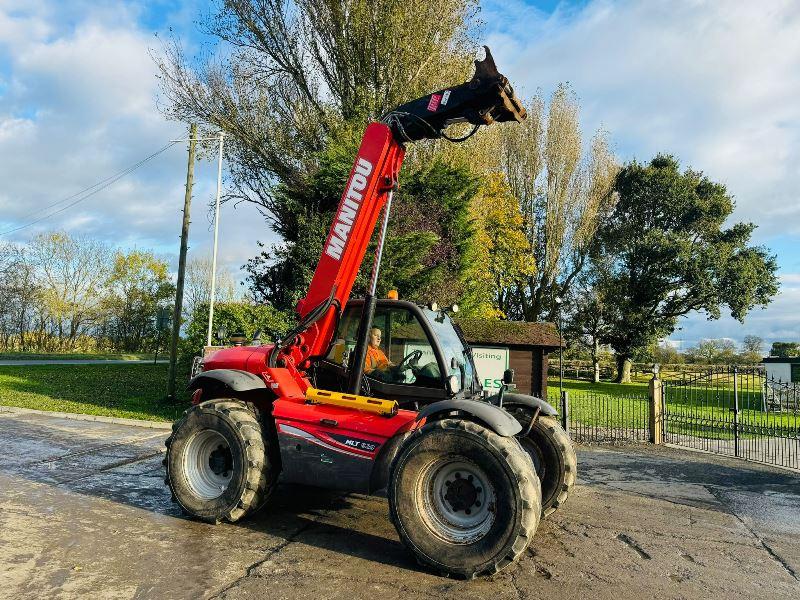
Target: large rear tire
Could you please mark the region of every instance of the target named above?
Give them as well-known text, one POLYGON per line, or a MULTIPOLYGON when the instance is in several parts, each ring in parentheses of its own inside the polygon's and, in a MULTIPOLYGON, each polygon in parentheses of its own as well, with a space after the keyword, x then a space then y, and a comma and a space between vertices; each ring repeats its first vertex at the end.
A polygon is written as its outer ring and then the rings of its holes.
POLYGON ((388 493, 391 518, 403 542, 421 563, 445 575, 469 578, 494 574, 517 559, 533 538, 541 512, 539 481, 524 451, 514 438, 502 437, 476 423, 457 419, 446 419, 427 424, 403 444, 392 466, 388 493))
POLYGON ((253 407, 236 399, 217 399, 204 402, 188 410, 181 419, 173 425, 173 434, 166 440, 167 452, 165 462, 167 473, 166 481, 172 492, 173 498, 188 514, 205 521, 215 523, 222 521, 234 522, 262 507, 274 490, 279 469, 267 437, 253 407))
MULTIPOLYGON (((555 418, 547 416, 539 416, 527 436, 519 438, 520 443, 532 460, 541 484, 543 515, 545 517, 551 514, 566 502, 575 485, 577 473, 577 457, 570 438, 555 418)), ((505 408, 520 422, 524 431, 528 429, 533 413, 530 407, 518 405, 510 405, 505 408)))

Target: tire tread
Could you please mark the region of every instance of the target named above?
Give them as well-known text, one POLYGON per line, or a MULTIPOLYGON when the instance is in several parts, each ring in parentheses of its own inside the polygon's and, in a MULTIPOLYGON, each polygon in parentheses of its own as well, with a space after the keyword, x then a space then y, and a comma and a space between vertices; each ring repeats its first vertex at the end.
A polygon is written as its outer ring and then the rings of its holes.
MULTIPOLYGON (((218 519, 203 519, 212 522, 227 521, 232 523, 257 510, 266 503, 274 490, 278 474, 277 465, 272 464, 268 444, 269 437, 263 426, 256 409, 250 404, 235 399, 213 399, 202 403, 186 411, 180 420, 173 424, 172 433, 165 442, 168 452, 172 445, 173 438, 189 417, 193 411, 205 411, 215 413, 230 424, 239 434, 244 442, 245 458, 243 462, 245 484, 239 497, 232 508, 218 519)), ((172 501, 178 502, 169 471, 169 461, 165 458, 167 473, 165 481, 169 486, 172 493, 172 501)))

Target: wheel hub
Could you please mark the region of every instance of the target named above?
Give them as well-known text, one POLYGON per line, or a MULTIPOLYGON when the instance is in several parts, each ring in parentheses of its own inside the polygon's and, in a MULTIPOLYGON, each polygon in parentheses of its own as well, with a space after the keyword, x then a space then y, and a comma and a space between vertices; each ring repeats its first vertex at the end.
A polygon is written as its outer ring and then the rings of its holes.
POLYGON ((467 515, 471 514, 472 507, 481 507, 480 496, 482 492, 482 488, 474 486, 474 476, 470 474, 465 478, 461 476, 460 472, 456 471, 452 480, 445 480, 446 489, 445 498, 455 512, 464 511, 467 515))
POLYGON ((209 466, 214 474, 228 477, 233 466, 232 456, 229 448, 226 447, 220 444, 217 448, 210 453, 209 458, 209 466))

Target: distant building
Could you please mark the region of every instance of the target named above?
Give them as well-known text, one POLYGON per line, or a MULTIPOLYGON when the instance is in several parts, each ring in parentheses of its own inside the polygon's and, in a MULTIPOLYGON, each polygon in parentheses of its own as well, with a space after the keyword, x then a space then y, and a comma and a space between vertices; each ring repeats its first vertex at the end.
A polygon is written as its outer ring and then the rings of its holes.
POLYGON ((473 356, 478 374, 484 388, 494 392, 500 388, 503 371, 508 368, 515 370, 515 382, 518 392, 547 399, 548 354, 558 350, 560 342, 558 331, 553 324, 541 322, 537 323, 474 319, 460 319, 458 323, 473 350, 473 356))
POLYGON ((800 382, 800 357, 791 357, 787 358, 777 357, 765 357, 762 361, 765 367, 767 380, 774 380, 784 382, 800 382))

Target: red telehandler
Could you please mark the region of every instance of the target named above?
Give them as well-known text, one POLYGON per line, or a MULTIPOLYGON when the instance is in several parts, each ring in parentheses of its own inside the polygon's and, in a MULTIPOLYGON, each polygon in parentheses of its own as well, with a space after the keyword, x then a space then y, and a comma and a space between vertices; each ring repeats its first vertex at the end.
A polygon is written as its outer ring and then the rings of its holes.
POLYGON ((518 558, 532 540, 540 518, 563 502, 574 484, 577 466, 571 442, 559 425, 554 408, 539 398, 507 392, 509 385, 492 397, 481 389, 469 347, 446 310, 393 299, 376 299, 375 292, 389 212, 407 143, 446 136, 446 127, 463 121, 475 126, 525 119, 525 113, 506 77, 498 73, 488 48, 471 81, 404 104, 368 126, 307 294, 296 306, 300 324, 274 345, 223 348, 206 356, 189 384, 193 405, 175 425, 167 442, 166 479, 175 500, 191 516, 211 522, 234 522, 262 507, 280 480, 358 493, 387 493, 391 518, 402 540, 420 562, 441 573, 469 578, 495 573, 518 558), (369 288, 364 300, 347 301, 381 212, 382 220, 369 288), (377 356, 384 357, 378 368, 364 367, 377 356), (389 356, 379 349, 381 335, 389 356))

